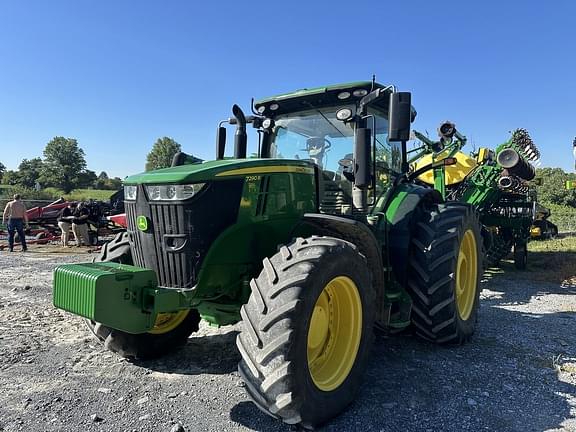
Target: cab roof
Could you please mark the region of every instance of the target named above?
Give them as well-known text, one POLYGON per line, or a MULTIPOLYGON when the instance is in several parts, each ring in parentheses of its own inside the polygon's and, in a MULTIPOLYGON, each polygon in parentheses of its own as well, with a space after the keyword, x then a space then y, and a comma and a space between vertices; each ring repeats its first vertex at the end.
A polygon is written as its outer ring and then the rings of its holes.
MULTIPOLYGON (((326 106, 341 105, 349 103, 357 103, 366 94, 376 89, 388 87, 389 86, 370 81, 358 81, 308 89, 306 88, 261 99, 255 102, 255 109, 261 114, 268 117, 273 117, 280 114, 299 111, 326 106)), ((374 106, 387 114, 389 101, 387 97, 375 102, 374 106)), ((416 111, 412 105, 412 121, 416 115, 416 111)), ((391 88, 387 92, 392 93, 391 88)))

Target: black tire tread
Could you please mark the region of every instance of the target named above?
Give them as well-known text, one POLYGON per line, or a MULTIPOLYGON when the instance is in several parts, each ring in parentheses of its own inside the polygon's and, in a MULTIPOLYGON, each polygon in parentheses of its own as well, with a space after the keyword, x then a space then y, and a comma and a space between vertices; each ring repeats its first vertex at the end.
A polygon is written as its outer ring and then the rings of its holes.
MULTIPOLYGON (((243 329, 237 337, 237 343, 241 356, 239 372, 246 384, 247 392, 260 410, 289 424, 300 424, 306 427, 311 427, 315 421, 303 417, 302 408, 305 403, 298 387, 293 385, 296 372, 289 348, 296 335, 295 324, 301 320, 301 296, 306 278, 318 265, 322 265, 322 257, 331 251, 345 249, 361 257, 364 266, 366 261, 353 244, 337 238, 312 236, 306 239, 298 238, 288 245, 279 247, 278 252, 272 257, 263 259, 263 269, 259 277, 251 281, 252 293, 248 302, 241 309, 243 320, 243 329)), ((370 282, 370 304, 374 304, 375 292, 370 282)), ((375 313, 366 310, 373 317, 375 313)))
POLYGON ((506 258, 510 252, 512 248, 512 240, 507 240, 497 237, 487 249, 485 253, 485 258, 484 267, 498 267, 502 259, 506 258))
POLYGON ((124 264, 132 264, 132 256, 130 247, 129 236, 128 232, 120 232, 110 241, 103 245, 98 255, 93 260, 93 262, 116 262, 124 264))
POLYGON ((479 282, 482 271, 480 258, 478 265, 477 289, 474 307, 471 317, 465 322, 461 320, 458 314, 455 293, 455 272, 460 242, 466 229, 473 228, 478 246, 478 257, 482 258, 480 228, 476 213, 472 207, 463 203, 449 202, 442 204, 434 204, 426 209, 421 209, 420 222, 415 224, 410 255, 407 288, 413 299, 412 321, 416 334, 424 339, 437 343, 461 344, 467 341, 474 331, 479 301, 479 282))

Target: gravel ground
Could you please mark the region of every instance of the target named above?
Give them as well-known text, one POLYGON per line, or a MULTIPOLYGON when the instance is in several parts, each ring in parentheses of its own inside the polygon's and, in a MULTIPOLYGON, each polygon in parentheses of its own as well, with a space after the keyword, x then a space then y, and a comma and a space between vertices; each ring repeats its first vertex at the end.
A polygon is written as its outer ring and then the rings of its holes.
MULTIPOLYGON (((0 252, 0 431, 243 431, 248 430, 289 431, 294 429, 265 416, 248 400, 236 369, 239 357, 234 344, 236 327, 215 328, 203 327, 181 350, 158 361, 130 363, 106 351, 89 333, 81 319, 53 308, 51 304, 51 270, 59 263, 85 261, 88 256, 49 253, 47 248, 37 247, 27 254, 0 252)), ((530 270, 518 273, 509 262, 487 273, 483 281, 482 302, 478 331, 470 344, 455 348, 438 347, 421 341, 408 334, 391 337, 377 337, 362 394, 349 409, 322 429, 328 431, 515 431, 576 430, 576 255, 540 252, 532 254, 530 270)))

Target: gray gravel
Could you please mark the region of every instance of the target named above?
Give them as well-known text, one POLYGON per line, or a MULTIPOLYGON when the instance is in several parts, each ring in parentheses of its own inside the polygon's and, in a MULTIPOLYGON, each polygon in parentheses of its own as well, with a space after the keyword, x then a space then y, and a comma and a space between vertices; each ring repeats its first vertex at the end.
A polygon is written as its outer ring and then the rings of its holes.
MULTIPOLYGON (((108 352, 89 334, 81 319, 53 308, 51 304, 51 271, 57 263, 83 261, 87 257, 45 253, 38 248, 27 254, 0 252, 0 431, 241 431, 250 430, 283 431, 295 430, 262 414, 247 398, 235 367, 239 358, 234 342, 237 330, 234 326, 216 329, 205 326, 181 350, 158 361, 130 363, 108 352)), ((550 277, 543 277, 538 268, 516 273, 510 263, 503 263, 504 271, 490 271, 483 282, 482 303, 478 331, 471 343, 463 347, 445 348, 427 344, 408 334, 391 337, 377 337, 362 394, 350 409, 322 429, 328 431, 517 431, 576 430, 576 277, 555 281, 553 265, 545 269, 550 277)), ((576 276, 576 260, 572 274, 576 276)))

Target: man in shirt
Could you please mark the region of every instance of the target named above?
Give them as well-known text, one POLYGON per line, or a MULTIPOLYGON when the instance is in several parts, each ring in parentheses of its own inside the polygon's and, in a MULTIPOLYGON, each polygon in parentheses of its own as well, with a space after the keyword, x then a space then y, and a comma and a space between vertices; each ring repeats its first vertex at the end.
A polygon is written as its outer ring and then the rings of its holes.
POLYGON ((13 252, 15 233, 18 232, 23 252, 27 250, 24 228, 24 223, 28 228, 28 223, 27 210, 24 204, 21 200, 21 196, 18 194, 14 194, 14 200, 7 203, 3 215, 3 224, 7 223, 9 248, 10 252, 13 252))
POLYGON ((74 217, 72 223, 72 230, 76 239, 76 247, 80 246, 82 242, 86 246, 90 246, 89 235, 88 224, 87 224, 90 213, 84 202, 81 202, 77 207, 73 214, 74 217))
POLYGON ((64 247, 68 247, 69 237, 69 232, 71 228, 74 217, 73 215, 76 207, 76 203, 68 202, 67 207, 64 208, 60 213, 57 220, 58 221, 58 225, 61 231, 61 242, 64 247))

